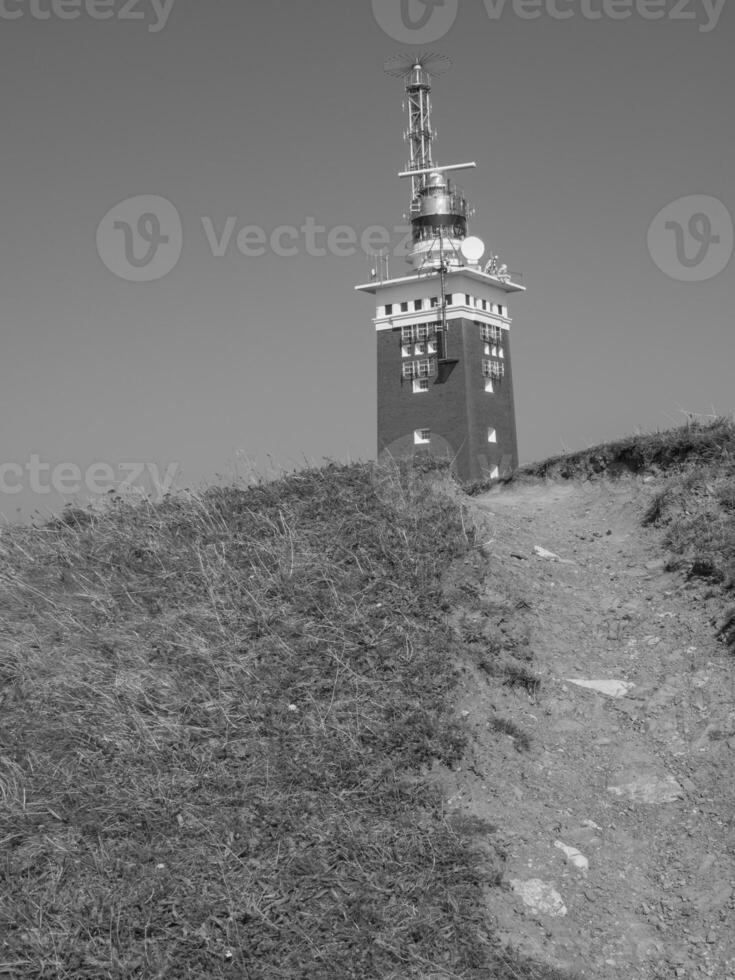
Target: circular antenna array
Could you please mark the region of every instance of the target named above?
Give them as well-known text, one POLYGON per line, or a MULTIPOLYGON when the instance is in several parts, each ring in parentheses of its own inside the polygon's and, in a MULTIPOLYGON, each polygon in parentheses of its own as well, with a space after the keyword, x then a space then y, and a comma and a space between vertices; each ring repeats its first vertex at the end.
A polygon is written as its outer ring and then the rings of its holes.
POLYGON ((386 74, 396 77, 404 78, 411 74, 414 68, 419 67, 430 75, 435 76, 443 74, 451 68, 452 62, 447 56, 437 52, 427 51, 414 52, 408 51, 403 51, 389 58, 384 65, 384 70, 386 74))
POLYGON ((471 264, 477 264, 484 253, 485 249, 485 244, 479 237, 473 236, 469 236, 463 240, 460 246, 460 251, 464 258, 471 264))

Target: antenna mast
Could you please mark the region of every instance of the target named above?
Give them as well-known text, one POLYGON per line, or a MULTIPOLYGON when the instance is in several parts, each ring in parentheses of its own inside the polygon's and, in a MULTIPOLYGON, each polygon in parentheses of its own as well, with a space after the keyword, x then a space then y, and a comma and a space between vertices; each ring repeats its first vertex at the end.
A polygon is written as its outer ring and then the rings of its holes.
POLYGON ((400 172, 399 177, 411 177, 411 191, 410 217, 413 234, 413 246, 408 260, 416 267, 443 265, 447 260, 459 264, 458 252, 460 243, 466 236, 469 207, 463 195, 455 190, 451 180, 444 175, 449 171, 474 168, 475 162, 442 166, 435 164, 432 152, 434 133, 431 122, 431 77, 448 71, 452 63, 444 54, 425 52, 402 52, 387 61, 384 67, 386 74, 404 79, 405 85, 409 127, 406 137, 409 143, 409 159, 406 170, 400 172), (440 255, 436 256, 437 238, 440 255))

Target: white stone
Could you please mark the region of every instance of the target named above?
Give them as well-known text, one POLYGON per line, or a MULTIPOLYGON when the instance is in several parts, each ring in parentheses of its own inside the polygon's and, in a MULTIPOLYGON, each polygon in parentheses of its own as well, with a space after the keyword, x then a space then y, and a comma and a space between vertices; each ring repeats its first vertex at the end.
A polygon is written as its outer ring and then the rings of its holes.
POLYGON ((619 698, 625 696, 631 689, 635 687, 634 683, 615 680, 600 679, 598 680, 591 680, 567 678, 568 682, 582 688, 596 691, 612 698, 619 698))
POLYGON ((668 803, 683 798, 685 794, 680 784, 670 774, 663 777, 652 775, 642 775, 629 782, 618 786, 607 786, 608 791, 620 797, 625 796, 633 802, 652 804, 668 803))
POLYGON ((559 561, 560 557, 556 554, 540 546, 534 546, 534 553, 538 556, 545 559, 550 560, 559 561))
POLYGON ((571 846, 564 844, 561 840, 556 840, 554 846, 562 851, 569 862, 585 873, 589 870, 589 861, 579 850, 571 846))
POLYGON ((524 904, 535 912, 557 917, 565 916, 568 912, 559 893, 549 885, 540 879, 534 878, 529 880, 515 879, 510 880, 510 885, 513 891, 520 896, 524 904))

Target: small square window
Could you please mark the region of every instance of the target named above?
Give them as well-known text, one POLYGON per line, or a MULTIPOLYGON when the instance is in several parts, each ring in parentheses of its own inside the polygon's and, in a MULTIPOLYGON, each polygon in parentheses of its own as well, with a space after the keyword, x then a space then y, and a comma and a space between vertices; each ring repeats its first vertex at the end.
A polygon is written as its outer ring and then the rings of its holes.
POLYGON ((402 357, 409 357, 411 353, 410 348, 410 347, 404 345, 401 349, 402 351, 402 357))
POLYGON ((408 312, 408 303, 407 301, 403 301, 402 303, 401 301, 400 308, 401 312, 408 312))
POLYGON ((393 304, 386 304, 385 307, 385 314, 386 316, 390 316, 392 314, 393 310, 393 304))
POLYGON ((485 377, 485 391, 490 393, 494 392, 493 382, 490 377, 485 377))
POLYGON ((418 445, 421 444, 428 444, 430 441, 431 433, 430 429, 418 429, 414 431, 414 443, 418 445))
POLYGON ((496 430, 493 426, 488 429, 488 442, 495 443, 497 442, 497 437, 496 430))
POLYGON ((418 378, 413 380, 413 392, 416 393, 425 392, 429 390, 429 378, 418 378))
POLYGON ((484 345, 483 352, 485 356, 490 356, 491 351, 491 347, 489 343, 485 343, 484 345))
POLYGON ((418 300, 414 300, 414 310, 419 312, 422 308, 422 300, 420 299, 416 299, 418 300))
POLYGON ((415 343, 414 352, 416 355, 425 354, 427 353, 427 343, 424 341, 415 343))
POLYGON ((435 296, 430 298, 430 305, 433 309, 439 305, 439 301, 438 297, 435 296))

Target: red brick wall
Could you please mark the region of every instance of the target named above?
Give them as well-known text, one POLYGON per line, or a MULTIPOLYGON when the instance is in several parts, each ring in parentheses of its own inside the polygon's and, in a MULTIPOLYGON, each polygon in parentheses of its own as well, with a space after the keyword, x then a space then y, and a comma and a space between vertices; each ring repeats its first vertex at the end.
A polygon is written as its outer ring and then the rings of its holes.
POLYGON ((377 331, 378 423, 378 455, 388 452, 397 457, 426 451, 443 456, 450 455, 455 461, 455 472, 460 480, 466 481, 484 478, 496 464, 502 472, 518 463, 509 333, 503 330, 505 378, 494 382, 495 392, 488 393, 484 391, 485 380, 482 373, 483 345, 479 326, 469 319, 448 321, 448 355, 459 360, 440 371, 439 377, 430 378, 429 392, 413 393, 412 381, 402 379, 401 328, 377 331), (415 446, 413 437, 414 429, 427 428, 433 433, 430 446, 415 446), (487 429, 491 426, 497 430, 497 443, 487 442, 487 429))

